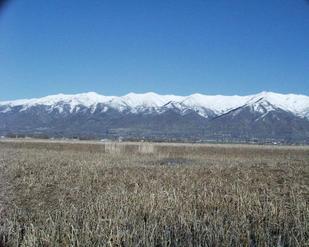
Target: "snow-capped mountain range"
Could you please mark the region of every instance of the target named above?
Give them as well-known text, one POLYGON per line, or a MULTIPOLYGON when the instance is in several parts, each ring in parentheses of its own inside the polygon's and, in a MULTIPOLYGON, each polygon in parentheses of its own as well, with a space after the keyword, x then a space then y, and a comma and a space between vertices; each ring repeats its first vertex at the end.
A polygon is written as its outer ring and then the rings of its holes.
POLYGON ((304 95, 288 94, 281 94, 270 92, 262 92, 257 94, 244 96, 232 96, 193 94, 188 96, 160 95, 152 92, 141 94, 132 93, 122 96, 105 96, 92 92, 72 95, 61 94, 48 96, 42 98, 7 101, 0 101, 0 135, 16 134, 31 135, 43 135, 60 137, 65 136, 70 137, 74 136, 96 138, 115 138, 120 136, 139 139, 141 138, 154 139, 206 140, 239 141, 255 139, 262 140, 279 140, 285 142, 294 142, 309 143, 309 97, 304 95))
POLYGON ((51 112, 53 110, 58 110, 60 113, 67 109, 72 113, 78 111, 83 107, 89 108, 94 112, 98 106, 104 105, 102 112, 112 109, 122 112, 127 111, 133 113, 154 112, 161 113, 172 108, 176 109, 183 114, 189 111, 193 111, 204 117, 209 117, 209 112, 218 115, 224 114, 234 109, 245 106, 249 106, 255 111, 266 113, 274 110, 278 108, 296 115, 296 116, 309 118, 309 97, 304 95, 288 94, 281 94, 270 92, 263 92, 253 95, 243 96, 233 95, 235 96, 212 95, 194 94, 187 96, 165 95, 161 95, 151 92, 142 94, 130 93, 124 96, 105 96, 93 92, 70 95, 64 94, 60 94, 48 96, 41 98, 27 99, 8 101, 0 101, 0 112, 4 113, 9 111, 16 107, 21 107, 19 111, 24 111, 35 106, 47 106, 51 112))

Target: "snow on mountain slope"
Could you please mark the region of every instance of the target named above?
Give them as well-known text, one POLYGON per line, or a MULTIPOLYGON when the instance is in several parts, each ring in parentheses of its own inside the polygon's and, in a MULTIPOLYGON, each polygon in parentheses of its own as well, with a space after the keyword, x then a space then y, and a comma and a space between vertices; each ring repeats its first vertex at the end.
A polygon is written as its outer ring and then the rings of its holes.
POLYGON ((281 94, 270 92, 262 92, 258 94, 245 96, 234 96, 212 95, 193 94, 188 96, 164 95, 160 95, 152 92, 142 94, 130 93, 124 96, 105 96, 92 92, 72 95, 61 94, 48 96, 41 98, 6 101, 0 102, 0 112, 4 113, 9 111, 16 106, 22 106, 21 110, 25 110, 31 107, 40 105, 47 106, 52 109, 58 109, 60 113, 65 105, 70 107, 70 111, 76 110, 80 106, 91 108, 91 112, 95 110, 98 104, 105 104, 104 109, 112 108, 120 111, 127 110, 133 113, 144 112, 148 111, 162 113, 165 109, 175 108, 180 112, 185 113, 189 110, 197 112, 200 116, 207 117, 211 111, 217 115, 223 114, 231 110, 244 106, 251 106, 253 111, 259 111, 263 114, 268 111, 274 110, 277 108, 290 112, 300 117, 304 117, 309 118, 309 97, 304 95, 286 94, 281 94))
POLYGON ((189 108, 194 109, 209 109, 216 113, 217 114, 222 114, 228 111, 236 108, 246 104, 246 103, 250 98, 251 100, 251 96, 233 96, 213 95, 213 96, 198 94, 194 94, 184 98, 183 102, 182 100, 182 104, 189 108))
POLYGON ((78 105, 83 105, 87 107, 89 107, 100 102, 102 103, 107 102, 115 98, 116 97, 110 96, 104 96, 93 92, 89 92, 89 93, 78 94, 72 95, 60 94, 43 97, 41 98, 25 99, 9 101, 0 102, 0 105, 7 105, 12 107, 15 106, 22 106, 29 107, 37 105, 43 105, 50 106, 55 105, 61 103, 65 103, 69 104, 73 107, 74 107, 78 105))
POLYGON ((180 101, 184 99, 185 98, 181 96, 169 95, 161 95, 151 92, 143 94, 130 93, 122 97, 121 97, 129 106, 133 108, 138 107, 161 107, 167 103, 171 101, 180 101))
POLYGON ((277 110, 274 108, 278 108, 288 112, 290 112, 300 117, 304 117, 309 118, 309 97, 304 95, 288 94, 281 94, 270 92, 262 92, 255 95, 245 104, 247 105, 251 105, 254 111, 259 111, 264 114, 267 112, 277 110))

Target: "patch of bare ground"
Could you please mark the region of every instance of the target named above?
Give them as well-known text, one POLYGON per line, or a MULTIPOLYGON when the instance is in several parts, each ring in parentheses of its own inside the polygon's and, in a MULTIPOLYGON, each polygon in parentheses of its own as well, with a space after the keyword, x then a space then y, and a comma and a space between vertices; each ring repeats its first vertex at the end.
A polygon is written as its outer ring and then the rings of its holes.
POLYGON ((309 193, 309 149, 305 147, 264 147, 237 145, 179 145, 126 143, 122 144, 68 143, 45 142, 25 143, 6 142, 0 143, 1 171, 1 198, 6 198, 6 214, 2 214, 0 233, 2 246, 252 246, 309 246, 309 209, 308 205, 309 193))

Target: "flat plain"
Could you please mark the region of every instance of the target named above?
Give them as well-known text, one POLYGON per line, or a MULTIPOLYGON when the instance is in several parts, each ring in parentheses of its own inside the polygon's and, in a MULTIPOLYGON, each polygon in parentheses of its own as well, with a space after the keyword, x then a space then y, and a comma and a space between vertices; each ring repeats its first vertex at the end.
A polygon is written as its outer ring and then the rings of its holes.
POLYGON ((309 146, 280 146, 188 144, 116 143, 3 140, 0 144, 0 246, 186 246, 309 246, 309 146))

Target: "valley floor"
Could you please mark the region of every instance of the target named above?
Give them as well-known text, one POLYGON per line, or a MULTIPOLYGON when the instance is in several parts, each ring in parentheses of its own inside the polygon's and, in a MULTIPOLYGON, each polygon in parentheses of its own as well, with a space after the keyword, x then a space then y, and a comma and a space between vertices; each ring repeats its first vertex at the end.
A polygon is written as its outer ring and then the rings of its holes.
POLYGON ((171 246, 309 246, 309 147, 282 147, 243 145, 195 145, 173 144, 129 143, 63 142, 51 141, 24 141, 2 140, 0 146, 0 246, 171 246))

